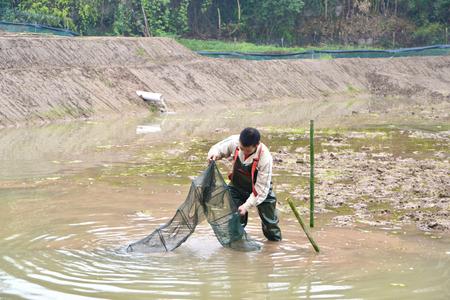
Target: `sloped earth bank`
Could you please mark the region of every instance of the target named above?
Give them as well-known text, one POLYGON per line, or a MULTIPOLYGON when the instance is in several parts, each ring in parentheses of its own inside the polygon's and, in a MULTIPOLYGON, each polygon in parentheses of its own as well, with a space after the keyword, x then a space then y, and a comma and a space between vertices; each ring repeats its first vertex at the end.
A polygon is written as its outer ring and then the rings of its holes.
POLYGON ((312 101, 320 108, 332 104, 337 108, 329 111, 328 118, 344 115, 377 112, 381 113, 398 108, 409 113, 416 113, 433 105, 441 110, 449 107, 450 95, 450 57, 424 57, 385 59, 344 59, 325 61, 251 61, 214 59, 198 56, 171 39, 163 38, 119 38, 101 37, 75 38, 24 36, 0 36, 0 126, 57 120, 93 117, 99 118, 111 115, 130 115, 147 113, 149 107, 136 96, 136 89, 163 93, 170 110, 176 111, 215 107, 230 107, 240 104, 274 103, 281 100, 312 101))

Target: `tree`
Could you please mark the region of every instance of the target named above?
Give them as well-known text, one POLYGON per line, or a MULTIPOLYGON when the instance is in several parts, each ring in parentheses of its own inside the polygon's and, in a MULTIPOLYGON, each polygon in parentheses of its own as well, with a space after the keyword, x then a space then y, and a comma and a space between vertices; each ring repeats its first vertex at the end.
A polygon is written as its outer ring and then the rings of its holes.
POLYGON ((88 33, 97 27, 99 19, 100 20, 102 0, 60 0, 60 2, 67 2, 68 5, 74 8, 73 14, 77 24, 78 30, 82 33, 88 33), (71 6, 69 1, 73 1, 71 6))
POLYGON ((75 25, 71 17, 70 12, 70 0, 24 0, 20 1, 16 1, 19 3, 17 5, 20 11, 19 16, 23 21, 36 23, 58 27, 62 27, 71 29, 75 29, 75 25))
POLYGON ((188 32, 189 28, 188 9, 190 2, 189 0, 179 0, 177 1, 171 1, 170 6, 170 25, 169 23, 170 32, 177 34, 184 34, 188 32))
MULTIPOLYGON (((433 43, 448 40, 448 25, 450 21, 450 0, 271 0, 0 0, 0 17, 5 20, 35 23, 71 29, 84 34, 146 35, 146 26, 153 36, 172 34, 202 38, 239 38, 258 42, 291 41, 297 40, 300 29, 305 29, 304 35, 320 33, 321 27, 331 32, 341 33, 340 29, 343 24, 351 27, 352 19, 364 16, 368 20, 374 17, 386 21, 393 20, 392 24, 407 24, 415 28, 407 30, 417 33, 408 35, 419 43, 433 43), (148 21, 145 25, 145 16, 148 21)), ((394 29, 401 32, 405 26, 394 29)))
POLYGON ((12 8, 12 4, 10 0, 0 0, 0 18, 9 10, 12 8))
POLYGON ((260 35, 264 36, 266 40, 278 39, 283 38, 287 40, 292 40, 293 36, 293 29, 294 29, 297 17, 304 5, 303 0, 248 0, 242 3, 243 15, 244 23, 247 31, 253 40, 258 40, 260 35))

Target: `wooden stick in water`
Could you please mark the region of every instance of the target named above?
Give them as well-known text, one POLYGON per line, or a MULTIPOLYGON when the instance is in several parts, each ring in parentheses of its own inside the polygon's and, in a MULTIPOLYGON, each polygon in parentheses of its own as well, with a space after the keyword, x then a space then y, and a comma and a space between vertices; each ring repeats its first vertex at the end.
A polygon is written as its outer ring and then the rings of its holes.
POLYGON ((312 245, 314 249, 318 254, 320 250, 318 246, 314 240, 311 235, 308 231, 301 217, 292 200, 293 199, 288 198, 287 200, 294 214, 305 233, 308 239, 312 245))

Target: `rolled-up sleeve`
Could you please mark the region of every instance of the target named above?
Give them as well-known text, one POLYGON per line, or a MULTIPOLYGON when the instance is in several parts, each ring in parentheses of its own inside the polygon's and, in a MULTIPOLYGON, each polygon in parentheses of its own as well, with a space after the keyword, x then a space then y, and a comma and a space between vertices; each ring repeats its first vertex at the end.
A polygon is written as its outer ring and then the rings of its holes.
POLYGON ((211 147, 208 153, 208 158, 214 155, 218 157, 220 159, 230 157, 236 148, 239 144, 239 135, 233 135, 219 142, 211 147))

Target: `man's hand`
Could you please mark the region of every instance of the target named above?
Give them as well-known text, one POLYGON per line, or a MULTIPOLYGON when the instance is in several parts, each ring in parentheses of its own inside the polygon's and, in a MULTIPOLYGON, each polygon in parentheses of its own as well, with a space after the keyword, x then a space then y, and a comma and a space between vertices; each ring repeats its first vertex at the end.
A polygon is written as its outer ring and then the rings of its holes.
POLYGON ((210 155, 212 156, 208 157, 208 162, 211 163, 213 161, 215 161, 219 159, 219 156, 215 155, 210 155))
POLYGON ((247 209, 243 206, 245 205, 241 205, 238 209, 238 211, 241 216, 245 216, 246 212, 247 214, 247 209))

